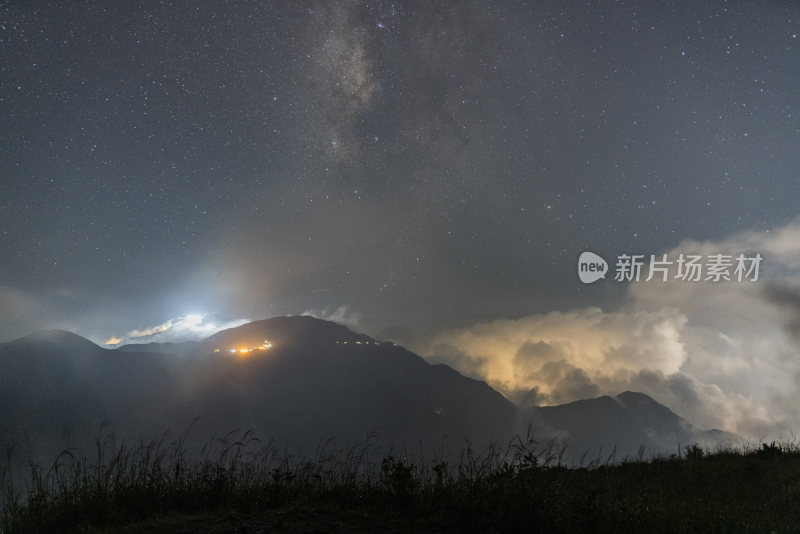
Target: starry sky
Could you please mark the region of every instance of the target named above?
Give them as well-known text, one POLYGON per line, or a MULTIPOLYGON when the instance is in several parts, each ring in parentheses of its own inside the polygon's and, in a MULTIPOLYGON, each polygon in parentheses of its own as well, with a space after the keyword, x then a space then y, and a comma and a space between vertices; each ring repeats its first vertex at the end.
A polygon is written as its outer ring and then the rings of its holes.
POLYGON ((0 17, 0 339, 7 340, 41 328, 66 327, 99 343, 189 317, 218 325, 285 314, 311 313, 359 325, 370 334, 403 340, 485 322, 592 307, 613 311, 631 300, 624 284, 581 284, 574 269, 579 253, 589 249, 604 255, 667 252, 686 240, 717 243, 743 232, 765 236, 795 219, 800 195, 800 5, 793 1, 597 1, 405 2, 397 0, 322 2, 161 2, 2 2, 0 17))

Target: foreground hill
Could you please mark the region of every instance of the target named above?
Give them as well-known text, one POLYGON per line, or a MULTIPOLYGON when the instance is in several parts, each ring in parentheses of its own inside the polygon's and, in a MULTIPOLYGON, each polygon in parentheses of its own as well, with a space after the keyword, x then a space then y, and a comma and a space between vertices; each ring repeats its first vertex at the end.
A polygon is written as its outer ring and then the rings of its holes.
POLYGON ((258 453, 251 457, 246 443, 226 449, 198 463, 186 462, 180 450, 170 453, 166 462, 153 453, 158 446, 120 451, 114 463, 97 469, 90 463, 65 462, 59 484, 46 484, 43 476, 34 477, 33 494, 27 506, 12 498, 5 513, 0 512, 0 531, 11 533, 46 532, 162 533, 305 532, 470 532, 615 533, 624 532, 703 533, 798 532, 799 519, 797 475, 800 470, 800 453, 795 446, 765 445, 757 449, 721 452, 710 455, 695 446, 681 456, 568 470, 532 454, 526 443, 499 454, 462 457, 458 464, 420 464, 389 456, 377 463, 346 455, 323 456, 312 462, 292 466, 258 453))

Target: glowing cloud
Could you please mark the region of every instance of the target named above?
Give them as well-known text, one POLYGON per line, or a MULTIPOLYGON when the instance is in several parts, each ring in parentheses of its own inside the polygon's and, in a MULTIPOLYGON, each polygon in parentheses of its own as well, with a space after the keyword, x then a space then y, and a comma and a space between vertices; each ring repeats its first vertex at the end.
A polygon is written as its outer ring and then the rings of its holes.
POLYGON ((440 334, 433 343, 431 352, 439 359, 474 377, 483 379, 512 399, 520 401, 525 398, 540 403, 554 404, 597 395, 602 390, 599 384, 638 370, 645 364, 647 368, 665 374, 677 373, 687 358, 681 335, 687 319, 676 309, 627 313, 607 313, 598 308, 587 308, 480 324, 470 328, 440 334))
POLYGON ((624 305, 615 312, 586 308, 478 324, 471 327, 441 333, 427 346, 419 349, 433 360, 447 363, 469 376, 482 379, 519 403, 553 404, 631 389, 646 393, 702 427, 721 427, 756 439, 788 437, 791 429, 800 427, 800 350, 797 343, 800 336, 800 220, 765 233, 746 232, 718 242, 683 241, 669 255, 757 252, 765 256, 759 281, 738 283, 687 282, 676 280, 630 283, 624 305))
POLYGON ((217 321, 208 319, 206 314, 190 314, 176 318, 170 319, 158 325, 132 330, 122 336, 112 336, 107 344, 120 344, 124 341, 136 343, 144 341, 149 342, 158 342, 196 340, 210 336, 219 331, 235 327, 251 321, 247 319, 241 319, 229 321, 217 321), (115 343, 109 342, 115 339, 115 343))

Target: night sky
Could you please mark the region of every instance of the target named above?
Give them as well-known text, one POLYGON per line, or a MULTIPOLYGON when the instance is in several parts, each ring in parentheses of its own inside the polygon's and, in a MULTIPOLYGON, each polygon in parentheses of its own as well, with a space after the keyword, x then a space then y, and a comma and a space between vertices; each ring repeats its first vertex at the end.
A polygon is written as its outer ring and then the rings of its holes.
POLYGON ((99 342, 185 321, 210 327, 284 314, 310 313, 356 325, 371 334, 405 341, 479 324, 588 309, 634 314, 645 307, 625 284, 604 281, 584 286, 575 274, 578 255, 588 249, 612 259, 619 253, 661 254, 688 240, 713 245, 745 234, 755 246, 793 223, 800 198, 800 5, 792 1, 557 2, 529 2, 3 2, 0 11, 0 339, 7 340, 41 328, 64 327, 99 342))

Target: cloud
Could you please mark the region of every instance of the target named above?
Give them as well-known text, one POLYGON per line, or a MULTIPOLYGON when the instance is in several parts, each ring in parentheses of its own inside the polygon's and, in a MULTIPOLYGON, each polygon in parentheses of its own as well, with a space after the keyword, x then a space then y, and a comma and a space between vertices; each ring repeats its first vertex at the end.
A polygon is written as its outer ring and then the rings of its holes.
POLYGON ((111 336, 106 344, 140 343, 159 342, 172 342, 202 339, 222 330, 233 328, 251 321, 247 319, 241 319, 224 321, 212 320, 205 314, 192 314, 170 319, 160 324, 132 330, 121 336, 111 336))
POLYGON ((332 310, 330 309, 313 309, 304 311, 301 315, 311 316, 320 319, 334 322, 346 326, 352 330, 359 332, 363 331, 361 326, 362 322, 362 315, 346 306, 340 306, 332 310))
POLYGON ((513 399, 523 397, 531 388, 538 391, 537 399, 551 404, 570 401, 600 393, 596 381, 623 375, 638 368, 644 360, 650 368, 669 374, 677 372, 686 360, 686 352, 679 336, 687 318, 676 309, 665 309, 653 312, 648 311, 608 313, 598 308, 586 308, 564 312, 553 312, 512 320, 500 320, 442 334, 432 343, 432 353, 436 359, 453 365, 470 376, 484 379, 513 399))
POLYGON ((422 352, 434 360, 450 364, 467 375, 485 380, 518 403, 555 404, 602 394, 616 394, 627 389, 645 392, 699 426, 725 428, 753 438, 785 437, 800 424, 800 352, 797 345, 800 332, 800 220, 767 232, 744 232, 716 242, 685 240, 668 252, 670 259, 682 254, 760 254, 764 257, 757 282, 687 282, 676 280, 630 283, 620 309, 583 308, 490 322, 440 333, 422 352))

